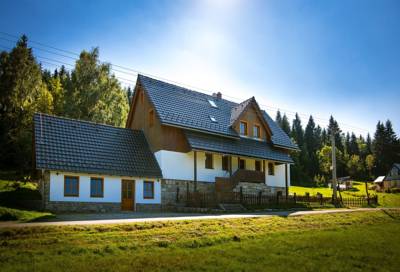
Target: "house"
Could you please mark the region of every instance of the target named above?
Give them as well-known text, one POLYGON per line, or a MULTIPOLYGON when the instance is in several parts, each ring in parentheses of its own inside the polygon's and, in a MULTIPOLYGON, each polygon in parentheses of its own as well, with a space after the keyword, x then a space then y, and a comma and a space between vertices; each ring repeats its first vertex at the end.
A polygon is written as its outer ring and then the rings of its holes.
POLYGON ((285 133, 258 104, 254 97, 237 104, 223 98, 221 93, 208 95, 139 74, 137 81, 131 106, 125 128, 118 128, 86 122, 55 117, 39 114, 35 115, 35 137, 36 167, 43 173, 43 191, 48 209, 66 210, 70 209, 81 210, 145 210, 177 205, 178 194, 185 194, 186 190, 210 193, 244 190, 251 193, 275 194, 279 192, 287 194, 290 183, 290 166, 293 162, 289 154, 290 150, 299 150, 285 133), (99 192, 100 197, 92 197, 92 191, 99 192))
POLYGON ((400 163, 394 163, 392 166, 392 167, 384 178, 381 182, 377 183, 380 187, 382 190, 386 190, 394 188, 400 188, 400 163))

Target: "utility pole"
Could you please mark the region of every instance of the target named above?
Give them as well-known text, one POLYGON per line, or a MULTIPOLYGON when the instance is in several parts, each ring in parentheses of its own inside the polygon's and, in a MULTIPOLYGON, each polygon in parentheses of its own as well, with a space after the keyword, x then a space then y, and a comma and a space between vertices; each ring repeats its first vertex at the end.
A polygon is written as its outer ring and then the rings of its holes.
POLYGON ((331 135, 332 153, 332 179, 333 193, 333 197, 334 203, 336 206, 337 200, 337 184, 336 165, 336 156, 335 137, 335 132, 332 128, 331 135))

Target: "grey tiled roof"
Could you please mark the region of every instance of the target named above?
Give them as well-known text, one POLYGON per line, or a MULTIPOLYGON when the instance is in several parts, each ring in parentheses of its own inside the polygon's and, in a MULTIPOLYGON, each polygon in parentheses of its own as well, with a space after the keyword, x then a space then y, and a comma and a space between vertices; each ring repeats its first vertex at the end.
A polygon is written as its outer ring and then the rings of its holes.
POLYGON ((137 177, 162 177, 160 168, 153 154, 149 148, 148 144, 142 131, 121 128, 84 121, 75 120, 42 114, 34 114, 35 151, 36 168, 40 169, 66 171, 110 175, 137 177))
POLYGON ((276 149, 269 144, 263 141, 259 141, 251 139, 242 138, 236 139, 230 139, 219 137, 217 136, 199 132, 185 131, 186 136, 189 143, 192 149, 196 149, 209 151, 220 152, 224 154, 228 154, 258 158, 278 161, 292 163, 293 161, 288 154, 276 149))
MULTIPOLYGON (((199 130, 215 134, 219 134, 238 138, 239 136, 235 130, 231 128, 231 119, 232 109, 236 108, 241 105, 225 99, 219 99, 210 95, 194 91, 172 84, 151 78, 143 75, 138 75, 138 81, 144 88, 147 92, 152 103, 153 103, 162 124, 177 125, 183 127, 199 130), (209 104, 208 100, 213 100, 218 107, 214 108, 209 104), (209 115, 214 116, 217 122, 212 122, 209 115)), ((297 149, 297 147, 279 126, 264 112, 264 116, 272 131, 272 143, 285 148, 297 149)))

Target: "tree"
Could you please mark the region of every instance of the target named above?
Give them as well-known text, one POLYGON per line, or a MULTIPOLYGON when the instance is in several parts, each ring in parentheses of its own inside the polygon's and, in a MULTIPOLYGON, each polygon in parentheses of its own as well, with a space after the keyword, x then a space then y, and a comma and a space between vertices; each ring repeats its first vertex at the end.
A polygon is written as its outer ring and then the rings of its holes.
POLYGON ((284 132, 288 135, 290 135, 291 132, 290 127, 289 121, 285 113, 282 118, 282 125, 281 127, 284 132))
POLYGON ((281 127, 282 127, 282 117, 280 111, 281 110, 278 110, 276 116, 275 120, 277 124, 281 127))
POLYGON ((358 179, 362 177, 365 170, 364 167, 363 162, 358 155, 351 155, 350 159, 347 161, 347 165, 350 176, 355 179, 358 179))
POLYGON ((349 146, 349 154, 352 155, 359 155, 360 153, 358 144, 356 135, 353 132, 351 135, 349 146))
POLYGON ((378 122, 374 136, 373 147, 373 154, 375 158, 376 162, 375 173, 376 176, 383 175, 389 170, 392 164, 400 159, 400 145, 391 123, 388 119, 385 124, 378 122))
POLYGON ((131 107, 132 99, 134 94, 131 88, 129 86, 126 91, 127 95, 127 99, 128 101, 129 107, 131 107))
POLYGON ((372 176, 372 171, 375 165, 375 157, 371 154, 367 155, 367 156, 365 160, 366 169, 368 170, 368 178, 371 178, 372 176))
POLYGON ((82 51, 74 69, 71 74, 70 90, 68 96, 69 101, 67 112, 68 116, 72 118, 87 120, 118 126, 124 125, 127 117, 128 107, 128 103, 125 92, 118 81, 112 73, 110 64, 99 63, 99 52, 98 48, 94 48, 91 52, 82 51))
POLYGON ((308 160, 308 165, 306 165, 306 167, 307 173, 309 177, 315 177, 318 173, 319 168, 318 161, 317 152, 319 148, 320 143, 318 141, 317 131, 316 129, 314 120, 312 116, 310 116, 309 120, 306 127, 304 136, 305 146, 306 150, 307 148, 307 153, 309 157, 308 160))
POLYGON ((52 110, 53 99, 42 79, 41 68, 34 58, 31 48, 28 48, 28 41, 26 36, 22 36, 10 53, 3 52, 1 57, 0 88, 0 99, 2 107, 0 122, 2 124, 1 133, 0 153, 3 167, 28 169, 31 165, 31 156, 32 123, 33 113, 38 112, 50 113, 52 110))

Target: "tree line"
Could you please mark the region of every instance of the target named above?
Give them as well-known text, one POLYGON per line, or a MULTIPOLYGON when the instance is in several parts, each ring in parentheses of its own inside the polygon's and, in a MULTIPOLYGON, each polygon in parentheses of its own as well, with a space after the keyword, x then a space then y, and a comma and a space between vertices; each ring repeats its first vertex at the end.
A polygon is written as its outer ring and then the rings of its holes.
POLYGON ((4 51, 0 52, 0 169, 9 169, 19 170, 28 173, 32 168, 32 121, 34 112, 39 112, 109 124, 116 126, 124 126, 129 109, 128 100, 132 95, 132 91, 124 89, 111 71, 110 64, 99 62, 99 49, 95 48, 90 51, 82 51, 73 68, 68 72, 63 65, 59 70, 50 71, 42 68, 33 55, 32 48, 28 48, 28 40, 26 36, 22 36, 10 52, 4 51))
POLYGON ((294 163, 291 168, 291 178, 292 184, 315 184, 320 185, 328 183, 331 178, 331 158, 332 146, 331 136, 333 133, 336 149, 337 171, 338 177, 342 177, 349 176, 354 179, 360 180, 371 179, 377 176, 386 175, 393 163, 400 161, 400 140, 394 131, 391 121, 389 120, 383 123, 379 121, 372 139, 369 132, 365 138, 361 135, 358 136, 354 133, 343 133, 339 126, 338 122, 331 116, 327 128, 322 128, 316 124, 313 117, 310 116, 304 129, 299 114, 296 113, 291 125, 286 115, 278 111, 276 117, 276 121, 280 126, 291 138, 299 146, 299 151, 291 152, 294 163))
MULTIPOLYGON (((82 51, 73 68, 69 71, 63 66, 53 71, 43 69, 34 56, 32 50, 28 45, 28 40, 26 36, 22 36, 10 52, 4 51, 0 52, 0 169, 8 170, 12 169, 27 173, 32 169, 32 120, 34 112, 39 112, 119 126, 124 126, 133 94, 133 90, 123 88, 111 70, 111 64, 99 62, 99 49, 95 48, 90 51, 82 51)), ((298 146, 300 150, 291 154, 295 162, 291 169, 291 177, 292 183, 326 183, 331 176, 330 169, 331 163, 330 159, 331 149, 330 136, 333 131, 337 150, 337 166, 338 176, 351 176, 357 179, 369 179, 374 176, 386 174, 392 163, 400 161, 400 142, 393 129, 392 124, 389 120, 384 123, 379 122, 372 140, 369 133, 365 139, 362 135, 357 137, 354 133, 342 133, 337 121, 331 116, 327 129, 316 125, 311 115, 304 130, 300 116, 296 114, 295 119, 290 123, 286 115, 277 111, 276 121, 298 146)))

